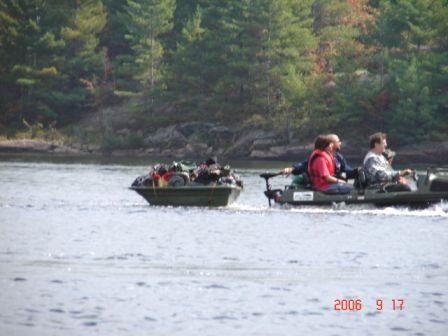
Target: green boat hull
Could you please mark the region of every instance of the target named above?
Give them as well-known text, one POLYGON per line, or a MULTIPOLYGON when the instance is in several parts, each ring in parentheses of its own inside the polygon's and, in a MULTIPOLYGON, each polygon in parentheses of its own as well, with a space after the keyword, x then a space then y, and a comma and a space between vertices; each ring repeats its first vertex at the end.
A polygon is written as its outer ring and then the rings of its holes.
POLYGON ((357 204, 373 204, 377 206, 410 205, 408 206, 427 206, 434 203, 438 203, 444 200, 448 200, 448 192, 422 192, 418 191, 404 192, 385 192, 381 193, 374 191, 370 191, 360 192, 355 190, 348 194, 342 195, 330 195, 315 191, 296 189, 289 189, 282 192, 284 193, 275 201, 280 204, 303 205, 331 205, 334 203, 357 204))
POLYGON ((373 204, 377 206, 384 206, 403 205, 419 207, 423 207, 443 201, 448 201, 448 168, 433 168, 428 170, 427 174, 418 176, 416 183, 416 190, 405 192, 390 192, 368 189, 354 189, 350 194, 326 194, 322 192, 306 189, 287 187, 283 190, 278 190, 277 194, 274 198, 275 202, 282 204, 301 205, 331 205, 334 203, 357 204, 373 204))
POLYGON ((150 205, 175 206, 206 206, 217 207, 230 205, 232 203, 237 199, 241 192, 242 188, 237 186, 218 185, 216 186, 193 186, 171 187, 165 187, 161 188, 157 187, 132 187, 130 188, 147 200, 150 205))

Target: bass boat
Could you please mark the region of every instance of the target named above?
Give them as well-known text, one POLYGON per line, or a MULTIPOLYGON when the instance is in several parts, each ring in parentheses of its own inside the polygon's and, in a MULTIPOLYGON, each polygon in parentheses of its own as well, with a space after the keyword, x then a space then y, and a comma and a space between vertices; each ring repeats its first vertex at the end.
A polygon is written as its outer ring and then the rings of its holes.
POLYGON ((448 200, 448 168, 428 168, 426 174, 418 174, 414 172, 413 176, 416 186, 415 190, 403 192, 388 192, 383 188, 378 188, 372 189, 363 187, 363 181, 356 183, 357 187, 347 194, 329 194, 319 191, 315 191, 307 187, 287 186, 283 189, 272 189, 268 179, 279 175, 282 173, 265 173, 260 175, 266 182, 266 189, 265 194, 271 206, 271 200, 278 204, 305 205, 331 205, 334 203, 359 204, 372 204, 380 206, 406 205, 411 206, 420 207, 448 200))

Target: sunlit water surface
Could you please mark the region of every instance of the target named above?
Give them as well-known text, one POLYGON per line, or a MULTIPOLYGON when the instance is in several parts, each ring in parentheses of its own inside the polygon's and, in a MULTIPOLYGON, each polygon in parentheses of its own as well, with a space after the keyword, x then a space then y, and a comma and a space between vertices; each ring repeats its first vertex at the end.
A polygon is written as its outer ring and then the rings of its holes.
MULTIPOLYGON (((263 194, 264 181, 257 175, 274 165, 240 163, 239 172, 246 185, 237 203, 227 208, 212 209, 202 208, 151 207, 138 195, 127 188, 136 176, 146 172, 149 164, 142 162, 47 162, 15 159, 0 160, 0 335, 252 335, 447 335, 448 328, 448 204, 439 204, 423 210, 394 207, 379 209, 369 206, 352 206, 338 205, 331 208, 269 208, 263 194), (358 311, 334 311, 335 299, 362 299, 362 308, 358 311), (404 299, 402 310, 393 310, 393 299, 404 299), (377 310, 376 299, 383 299, 383 310, 377 310)), ((287 183, 286 178, 277 178, 274 184, 279 187, 287 183)))

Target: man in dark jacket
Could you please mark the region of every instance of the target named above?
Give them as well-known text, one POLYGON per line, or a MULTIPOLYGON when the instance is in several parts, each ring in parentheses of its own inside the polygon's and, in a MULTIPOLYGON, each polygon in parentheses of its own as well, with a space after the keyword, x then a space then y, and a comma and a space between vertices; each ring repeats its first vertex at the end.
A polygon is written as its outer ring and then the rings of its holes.
POLYGON ((335 177, 340 178, 347 179, 353 179, 357 177, 358 172, 357 168, 353 168, 349 165, 347 161, 340 152, 341 148, 341 142, 339 138, 336 134, 329 134, 328 136, 332 142, 335 149, 333 156, 335 161, 335 177), (345 178, 344 178, 343 174, 345 174, 345 178))
POLYGON ((194 182, 200 184, 207 185, 213 182, 217 182, 220 177, 222 172, 222 168, 217 162, 217 157, 210 157, 204 163, 199 164, 195 172, 196 177, 194 182))

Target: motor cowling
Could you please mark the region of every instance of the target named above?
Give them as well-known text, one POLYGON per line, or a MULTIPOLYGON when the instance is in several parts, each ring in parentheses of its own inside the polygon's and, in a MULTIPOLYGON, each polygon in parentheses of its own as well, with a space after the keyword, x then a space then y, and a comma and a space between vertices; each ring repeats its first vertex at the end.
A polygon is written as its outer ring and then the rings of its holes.
POLYGON ((430 191, 437 192, 448 192, 448 178, 444 178, 436 177, 431 181, 430 190, 430 191))

